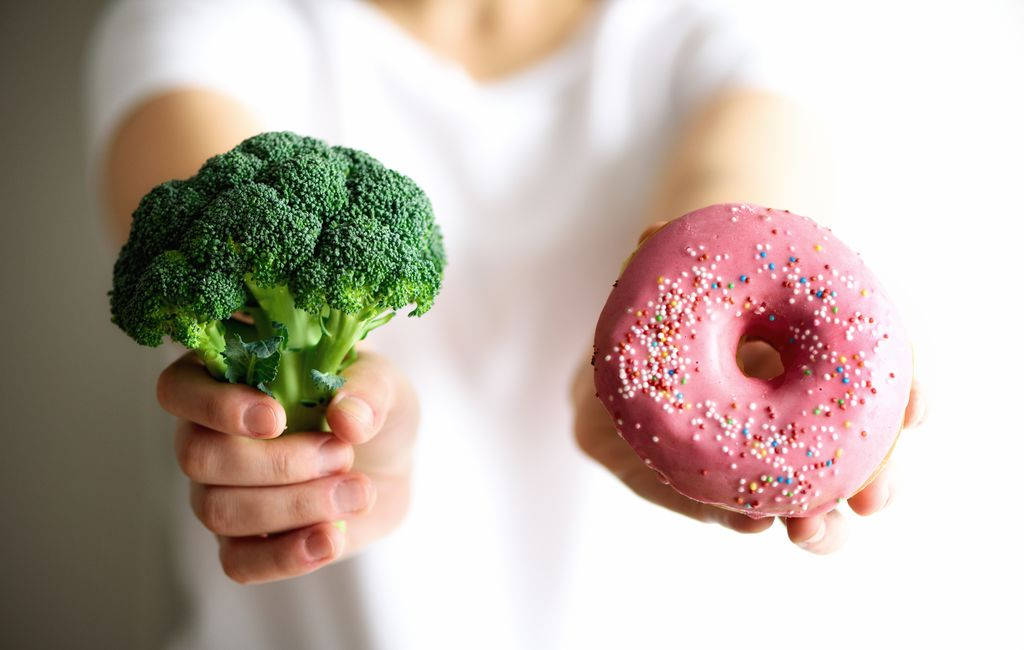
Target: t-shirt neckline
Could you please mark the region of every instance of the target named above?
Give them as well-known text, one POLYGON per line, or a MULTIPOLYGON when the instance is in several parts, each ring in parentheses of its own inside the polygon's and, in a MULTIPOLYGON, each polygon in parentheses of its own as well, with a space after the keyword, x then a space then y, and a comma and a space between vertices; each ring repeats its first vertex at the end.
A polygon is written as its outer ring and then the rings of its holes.
POLYGON ((483 99, 491 97, 499 99, 507 95, 522 96, 524 92, 536 92, 544 94, 555 91, 567 84, 580 69, 577 61, 591 44, 611 0, 595 0, 595 5, 583 20, 559 46, 544 58, 496 79, 478 80, 459 64, 438 54, 405 30, 374 4, 365 0, 349 0, 349 5, 381 28, 375 35, 387 40, 386 46, 400 54, 388 64, 401 66, 406 74, 413 70, 417 75, 429 76, 431 84, 447 84, 447 90, 468 92, 483 99))

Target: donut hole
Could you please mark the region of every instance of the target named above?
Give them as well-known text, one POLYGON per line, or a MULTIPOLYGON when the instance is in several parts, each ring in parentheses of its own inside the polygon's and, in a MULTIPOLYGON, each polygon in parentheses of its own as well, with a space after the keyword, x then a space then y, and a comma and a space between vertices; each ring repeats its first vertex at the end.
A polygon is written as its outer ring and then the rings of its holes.
POLYGON ((745 337, 740 340, 736 353, 736 363, 741 372, 748 377, 768 381, 782 375, 785 370, 780 353, 769 343, 762 339, 745 337))

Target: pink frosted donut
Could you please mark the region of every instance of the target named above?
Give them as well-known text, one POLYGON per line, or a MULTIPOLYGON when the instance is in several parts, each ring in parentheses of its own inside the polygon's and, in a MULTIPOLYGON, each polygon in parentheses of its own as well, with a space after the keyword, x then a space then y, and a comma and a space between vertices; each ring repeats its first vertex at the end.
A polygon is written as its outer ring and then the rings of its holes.
POLYGON ((858 255, 809 218, 758 206, 725 204, 707 207, 675 220, 644 241, 615 284, 596 327, 594 364, 597 393, 622 436, 660 478, 685 496, 757 517, 773 515, 797 517, 823 513, 855 493, 881 468, 899 433, 911 386, 912 356, 909 339, 889 299, 858 255), (745 376, 735 359, 741 340, 762 340, 777 350, 785 371, 770 381, 745 376))

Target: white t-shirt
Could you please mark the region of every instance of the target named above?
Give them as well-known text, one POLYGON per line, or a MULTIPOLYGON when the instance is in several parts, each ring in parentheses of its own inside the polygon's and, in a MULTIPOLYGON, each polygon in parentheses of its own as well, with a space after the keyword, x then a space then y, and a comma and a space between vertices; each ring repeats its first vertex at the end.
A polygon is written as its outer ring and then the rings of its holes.
POLYGON ((397 319, 371 337, 411 375, 424 404, 411 511, 402 528, 358 557, 299 579, 253 587, 235 586, 219 570, 215 541, 193 518, 182 495, 177 542, 188 619, 171 643, 178 648, 558 648, 617 643, 685 642, 685 609, 670 576, 650 575, 650 568, 671 560, 692 528, 640 501, 582 456, 572 443, 569 381, 575 366, 588 355, 595 319, 621 264, 644 225, 644 207, 667 147, 687 118, 725 87, 752 83, 750 61, 727 23, 698 3, 669 0, 605 1, 559 50, 540 64, 498 82, 477 83, 458 67, 437 57, 368 4, 344 0, 139 0, 116 3, 101 20, 92 48, 88 84, 92 152, 97 156, 126 112, 155 93, 181 86, 205 86, 232 95, 253 110, 267 130, 287 129, 362 149, 418 181, 432 199, 451 261, 436 306, 422 319, 397 319))

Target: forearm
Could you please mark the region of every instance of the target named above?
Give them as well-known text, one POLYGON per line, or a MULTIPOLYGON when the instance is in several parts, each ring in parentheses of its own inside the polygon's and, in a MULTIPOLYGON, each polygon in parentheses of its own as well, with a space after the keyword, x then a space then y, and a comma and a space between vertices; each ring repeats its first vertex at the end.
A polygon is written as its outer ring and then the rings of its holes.
POLYGON ((731 91, 717 98, 681 127, 679 135, 668 154, 651 203, 647 223, 670 219, 703 206, 724 202, 750 202, 822 217, 831 213, 831 167, 828 148, 821 128, 792 104, 776 96, 756 91, 731 91))
POLYGON ((104 196, 113 236, 119 244, 127 239, 133 211, 141 198, 155 185, 173 178, 185 178, 193 175, 208 157, 232 148, 242 140, 261 131, 256 118, 243 106, 234 100, 210 90, 194 89, 178 89, 148 99, 125 117, 115 131, 106 149, 102 179, 104 196))

